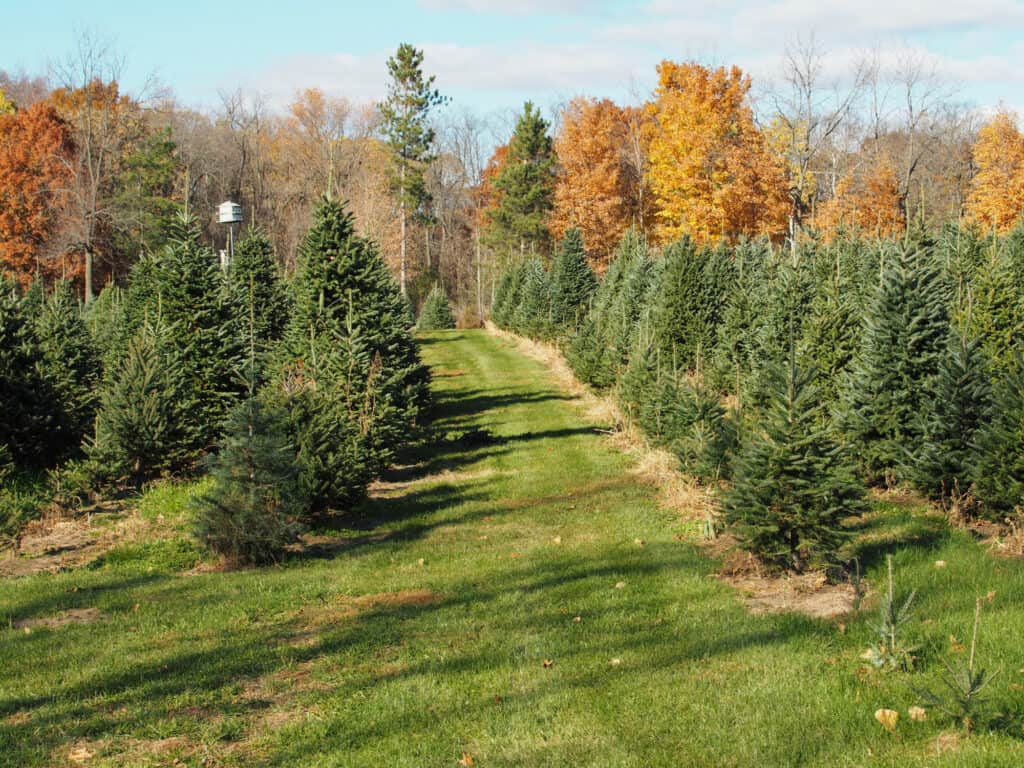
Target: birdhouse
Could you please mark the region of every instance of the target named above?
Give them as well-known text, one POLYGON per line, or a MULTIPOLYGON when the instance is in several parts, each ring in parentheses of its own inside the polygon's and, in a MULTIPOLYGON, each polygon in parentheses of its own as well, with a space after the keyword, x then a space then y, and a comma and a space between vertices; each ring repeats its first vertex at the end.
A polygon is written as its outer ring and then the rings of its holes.
POLYGON ((241 205, 230 201, 222 202, 218 207, 218 222, 222 224, 226 223, 229 224, 240 223, 242 220, 242 210, 241 205))

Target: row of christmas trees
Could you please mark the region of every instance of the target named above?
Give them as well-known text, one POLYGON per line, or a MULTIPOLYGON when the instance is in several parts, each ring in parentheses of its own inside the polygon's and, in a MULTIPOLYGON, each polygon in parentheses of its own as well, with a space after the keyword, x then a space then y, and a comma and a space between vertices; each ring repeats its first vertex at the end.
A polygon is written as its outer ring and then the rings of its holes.
POLYGON ((9 284, 0 289, 0 447, 3 461, 21 471, 50 470, 56 486, 85 493, 107 485, 138 484, 156 476, 189 474, 207 468, 215 480, 199 508, 197 531, 202 541, 218 552, 253 562, 272 560, 314 517, 349 508, 414 433, 428 399, 428 375, 410 331, 411 314, 375 244, 355 233, 352 217, 336 202, 324 200, 302 245, 297 273, 287 284, 280 278, 270 244, 255 230, 239 245, 226 273, 187 217, 178 221, 166 249, 142 258, 130 273, 126 289, 109 286, 83 313, 69 286, 60 283, 47 298, 37 286, 22 296, 9 284))
POLYGON ((770 564, 797 570, 836 558, 844 533, 843 520, 863 510, 866 485, 910 485, 958 515, 978 515, 1001 521, 1017 512, 1024 496, 1024 366, 1020 346, 1024 324, 1024 229, 998 240, 953 225, 934 237, 917 228, 899 242, 842 237, 831 243, 806 242, 794 249, 777 249, 762 241, 700 249, 684 238, 654 255, 636 234, 627 234, 600 284, 589 267, 578 232, 568 232, 548 272, 539 258, 512 265, 500 280, 491 317, 496 325, 533 338, 558 341, 577 377, 595 387, 614 391, 626 410, 654 441, 673 450, 691 475, 718 484, 724 521, 733 527, 741 543, 770 564))

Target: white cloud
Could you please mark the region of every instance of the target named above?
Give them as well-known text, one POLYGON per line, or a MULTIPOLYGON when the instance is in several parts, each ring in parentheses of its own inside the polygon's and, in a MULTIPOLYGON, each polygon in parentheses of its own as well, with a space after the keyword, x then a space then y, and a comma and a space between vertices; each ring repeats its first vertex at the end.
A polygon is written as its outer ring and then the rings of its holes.
MULTIPOLYGON (((565 42, 513 41, 479 46, 463 37, 418 44, 426 53, 426 69, 436 76, 441 92, 473 99, 485 91, 492 102, 516 103, 513 94, 530 93, 541 103, 576 93, 622 96, 635 81, 643 88, 653 86, 655 65, 663 58, 699 60, 711 64, 739 64, 762 85, 778 78, 784 47, 797 36, 814 34, 826 56, 826 77, 839 79, 850 74, 868 50, 890 67, 912 55, 921 59, 942 76, 966 86, 963 96, 983 104, 1000 100, 1023 102, 1024 69, 1019 68, 1024 46, 991 45, 1008 37, 1007 31, 1024 28, 1024 4, 1018 0, 979 0, 956 4, 933 0, 790 0, 651 0, 633 12, 616 11, 606 14, 610 3, 574 0, 418 0, 427 9, 481 13, 574 13, 574 24, 561 35, 565 42), (961 43, 943 54, 933 44, 940 36, 961 43)), ((385 61, 392 52, 383 50, 373 53, 294 57, 276 62, 253 83, 281 104, 296 88, 314 85, 362 102, 382 98, 386 80, 385 61)))

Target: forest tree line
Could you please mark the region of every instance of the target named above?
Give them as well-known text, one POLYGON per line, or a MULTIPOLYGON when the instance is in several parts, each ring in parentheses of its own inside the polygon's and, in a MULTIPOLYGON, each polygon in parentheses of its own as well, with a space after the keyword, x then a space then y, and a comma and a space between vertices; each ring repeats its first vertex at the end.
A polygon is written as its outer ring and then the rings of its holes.
POLYGON ((1015 224, 1024 203, 1024 141, 1015 116, 1003 110, 987 117, 955 100, 955 91, 919 58, 887 66, 868 56, 841 79, 825 77, 826 54, 811 41, 797 41, 786 52, 780 79, 769 87, 756 84, 740 68, 663 61, 653 94, 630 105, 581 96, 552 109, 547 117, 531 103, 511 122, 450 107, 429 78, 394 100, 394 86, 424 63, 422 52, 403 45, 390 78, 388 99, 364 105, 314 88, 299 91, 285 109, 274 109, 257 93, 223 92, 219 108, 203 112, 181 104, 166 90, 148 86, 130 94, 122 87, 122 65, 109 50, 84 36, 75 53, 45 76, 0 73, 0 255, 4 270, 26 286, 34 278, 71 280, 80 296, 91 298, 111 280, 121 284, 141 255, 165 244, 175 211, 187 208, 207 241, 223 247, 226 232, 215 224, 215 206, 226 198, 241 203, 248 221, 264 230, 285 273, 295 270, 299 243, 324 192, 347 201, 359 233, 375 240, 416 306, 435 283, 442 283, 464 322, 477 322, 487 312, 501 268, 522 253, 547 255, 570 227, 581 230, 592 267, 603 273, 627 228, 635 229, 655 248, 686 235, 699 245, 759 236, 792 245, 807 237, 830 239, 851 227, 874 237, 900 233, 916 217, 933 229, 960 218, 1002 234, 1015 224))

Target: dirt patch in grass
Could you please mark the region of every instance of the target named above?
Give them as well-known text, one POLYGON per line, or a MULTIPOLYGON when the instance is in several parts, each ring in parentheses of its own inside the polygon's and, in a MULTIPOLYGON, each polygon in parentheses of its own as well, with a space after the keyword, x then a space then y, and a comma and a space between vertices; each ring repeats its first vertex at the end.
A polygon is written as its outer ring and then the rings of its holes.
POLYGON ((69 609, 53 616, 18 620, 12 622, 12 626, 17 629, 34 629, 41 628, 56 629, 71 624, 86 624, 95 622, 103 618, 103 613, 96 608, 85 608, 81 609, 69 609))
POLYGON ((447 378, 458 377, 466 375, 467 371, 460 369, 450 369, 438 368, 431 371, 431 375, 436 378, 447 378))
POLYGON ((116 757, 120 765, 151 764, 155 759, 159 765, 183 765, 176 760, 172 762, 163 762, 171 757, 188 757, 197 751, 198 747, 186 737, 178 736, 153 740, 129 738, 96 740, 92 741, 80 740, 55 750, 52 756, 52 764, 63 766, 90 765, 99 759, 116 757))
POLYGON ((55 513, 30 523, 22 532, 17 550, 9 550, 5 556, 0 556, 0 577, 17 577, 46 572, 54 573, 86 565, 122 543, 137 541, 151 541, 175 535, 173 529, 161 521, 146 521, 122 502, 112 502, 69 516, 55 513))

